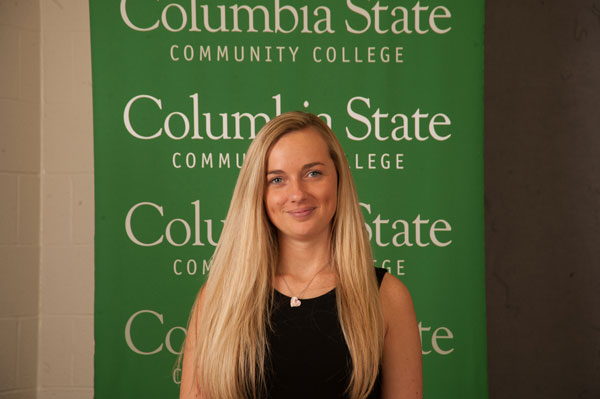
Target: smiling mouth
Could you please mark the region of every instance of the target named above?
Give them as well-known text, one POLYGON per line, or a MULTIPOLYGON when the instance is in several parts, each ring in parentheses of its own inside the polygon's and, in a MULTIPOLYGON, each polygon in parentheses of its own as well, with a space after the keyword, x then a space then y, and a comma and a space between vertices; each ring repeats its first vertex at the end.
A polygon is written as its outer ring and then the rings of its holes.
POLYGON ((287 213, 294 217, 298 218, 302 218, 310 215, 316 208, 317 207, 308 207, 310 208, 305 208, 296 210, 288 211, 287 213))

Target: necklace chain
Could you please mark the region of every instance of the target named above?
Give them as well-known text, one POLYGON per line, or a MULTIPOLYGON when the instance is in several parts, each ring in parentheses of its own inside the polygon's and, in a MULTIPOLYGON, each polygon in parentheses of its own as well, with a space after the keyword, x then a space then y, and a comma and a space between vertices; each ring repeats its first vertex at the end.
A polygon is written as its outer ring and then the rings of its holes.
POLYGON ((328 263, 324 265, 324 266, 320 268, 318 272, 313 275, 313 276, 302 291, 301 291, 299 295, 294 295, 294 294, 283 274, 281 274, 281 276, 285 285, 292 295, 290 302, 290 307, 299 307, 301 304, 299 297, 303 296, 304 292, 308 289, 311 284, 316 277, 318 275, 330 264, 328 263))

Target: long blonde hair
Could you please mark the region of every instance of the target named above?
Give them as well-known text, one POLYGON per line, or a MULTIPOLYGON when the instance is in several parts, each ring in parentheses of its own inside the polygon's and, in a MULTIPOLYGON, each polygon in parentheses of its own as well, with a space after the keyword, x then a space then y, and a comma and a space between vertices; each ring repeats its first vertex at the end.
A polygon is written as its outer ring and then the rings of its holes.
POLYGON ((338 174, 337 208, 332 223, 331 246, 331 259, 338 276, 338 285, 336 289, 337 307, 341 326, 352 360, 352 370, 347 393, 353 399, 365 399, 373 386, 380 367, 384 335, 383 321, 371 251, 353 180, 341 145, 329 127, 315 115, 301 112, 289 112, 276 117, 264 126, 249 147, 237 181, 223 230, 212 260, 209 278, 203 288, 204 303, 202 309, 195 305, 194 312, 199 312, 196 328, 195 378, 202 393, 212 399, 236 399, 260 396, 265 383, 265 357, 268 351, 267 330, 270 326, 269 316, 273 291, 273 283, 278 257, 277 234, 264 209, 263 196, 265 191, 267 158, 270 150, 277 140, 287 133, 311 127, 321 134, 327 145, 338 174))

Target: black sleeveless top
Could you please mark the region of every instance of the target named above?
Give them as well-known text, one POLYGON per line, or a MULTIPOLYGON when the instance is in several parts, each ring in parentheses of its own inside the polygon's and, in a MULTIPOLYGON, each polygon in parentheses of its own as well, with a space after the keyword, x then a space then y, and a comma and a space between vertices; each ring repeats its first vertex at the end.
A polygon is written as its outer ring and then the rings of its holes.
MULTIPOLYGON (((266 399, 320 399, 347 399, 345 392, 348 385, 351 369, 351 357, 339 323, 336 302, 336 293, 334 289, 319 297, 301 300, 301 307, 290 308, 290 298, 274 290, 274 303, 271 315, 272 331, 268 331, 269 353, 265 363, 267 368, 266 383, 266 399)), ((368 399, 379 399, 381 395, 381 372, 370 395, 368 399)), ((376 268, 377 279, 380 286, 386 271, 386 269, 376 268)))

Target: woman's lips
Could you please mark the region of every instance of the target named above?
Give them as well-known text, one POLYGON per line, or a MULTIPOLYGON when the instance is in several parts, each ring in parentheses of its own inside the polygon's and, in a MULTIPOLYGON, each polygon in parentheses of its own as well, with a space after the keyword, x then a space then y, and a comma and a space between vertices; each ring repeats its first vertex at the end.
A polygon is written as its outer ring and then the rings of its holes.
POLYGON ((310 215, 316 208, 317 207, 307 207, 309 208, 304 208, 293 210, 287 211, 287 213, 296 218, 303 218, 310 215))

